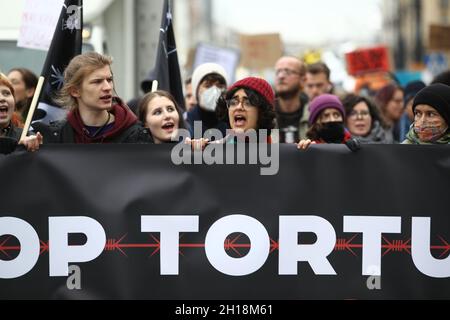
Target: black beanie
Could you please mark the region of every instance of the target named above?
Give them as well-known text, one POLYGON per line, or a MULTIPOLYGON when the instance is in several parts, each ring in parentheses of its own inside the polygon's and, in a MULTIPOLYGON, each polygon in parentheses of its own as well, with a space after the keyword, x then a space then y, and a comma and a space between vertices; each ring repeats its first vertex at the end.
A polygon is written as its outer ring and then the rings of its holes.
POLYGON ((416 96, 414 100, 413 107, 413 112, 417 106, 423 104, 428 105, 434 108, 444 119, 450 127, 450 87, 446 85, 437 83, 439 84, 433 84, 421 90, 416 96))

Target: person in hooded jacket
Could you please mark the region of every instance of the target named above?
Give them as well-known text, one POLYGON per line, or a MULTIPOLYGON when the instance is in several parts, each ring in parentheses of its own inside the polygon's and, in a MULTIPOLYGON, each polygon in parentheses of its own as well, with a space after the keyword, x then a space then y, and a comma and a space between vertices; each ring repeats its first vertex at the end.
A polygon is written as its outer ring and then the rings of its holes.
POLYGON ((338 97, 330 94, 324 94, 315 98, 311 103, 309 107, 310 114, 309 121, 310 127, 307 133, 308 139, 301 140, 296 146, 300 149, 305 150, 312 144, 344 144, 349 141, 352 137, 349 131, 345 129, 344 121, 345 117, 345 109, 338 97))
POLYGON ((429 86, 421 90, 416 96, 413 103, 414 121, 403 143, 404 144, 429 145, 450 145, 450 86, 438 83, 429 86))
POLYGON ((197 67, 194 71, 192 77, 192 92, 195 96, 197 103, 198 104, 187 113, 187 122, 192 136, 194 136, 195 130, 195 122, 200 123, 202 137, 208 129, 218 129, 225 135, 227 127, 226 123, 218 119, 216 114, 217 102, 226 90, 227 86, 227 73, 223 67, 214 63, 206 63, 197 67))
POLYGON ((360 143, 367 144, 387 144, 386 132, 381 125, 381 121, 376 106, 367 98, 359 96, 353 94, 349 94, 344 98, 343 103, 346 113, 346 126, 353 138, 357 139, 360 143))
POLYGON ((75 57, 71 60, 64 73, 64 85, 55 99, 56 103, 70 110, 66 119, 54 122, 49 125, 41 123, 33 123, 34 132, 40 132, 44 138, 44 143, 75 143, 80 144, 103 143, 152 143, 151 133, 140 123, 135 115, 121 99, 115 96, 113 76, 111 68, 112 61, 110 57, 93 52, 89 52, 75 57))

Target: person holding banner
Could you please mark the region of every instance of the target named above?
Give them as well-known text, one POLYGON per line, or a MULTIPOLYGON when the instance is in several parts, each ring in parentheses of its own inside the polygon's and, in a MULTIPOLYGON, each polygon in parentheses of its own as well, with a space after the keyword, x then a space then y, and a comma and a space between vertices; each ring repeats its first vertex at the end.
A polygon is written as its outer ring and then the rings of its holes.
POLYGON ((376 106, 367 98, 351 94, 349 94, 344 98, 343 103, 346 113, 346 126, 353 137, 363 144, 387 144, 386 134, 383 128, 382 128, 378 112, 376 106))
POLYGON ((138 111, 139 120, 143 123, 145 127, 149 129, 155 143, 158 144, 176 142, 172 139, 180 128, 185 129, 186 127, 181 110, 173 96, 169 93, 165 91, 157 91, 146 94, 141 100, 138 111))
POLYGON ((431 145, 442 144, 450 144, 450 87, 443 84, 433 84, 421 90, 416 96, 413 103, 414 121, 408 134, 403 144, 431 145))
MULTIPOLYGON (((250 132, 253 130, 257 133, 256 138, 260 139, 259 130, 266 130, 266 135, 267 143, 272 143, 271 130, 275 128, 276 124, 276 115, 274 110, 275 96, 273 89, 267 81, 263 79, 254 77, 248 77, 234 83, 228 90, 225 96, 219 99, 217 106, 217 113, 219 120, 227 122, 232 131, 222 139, 211 142, 207 139, 186 139, 185 143, 192 145, 193 149, 197 150, 204 149, 208 143, 228 143, 233 144, 241 137, 248 142, 251 136, 250 132)), ((250 141, 253 142, 261 142, 259 141, 250 141)))
POLYGON ((100 143, 151 143, 152 139, 148 130, 144 128, 130 109, 123 103, 121 99, 115 96, 113 76, 111 68, 112 61, 110 57, 93 52, 89 52, 75 57, 71 60, 64 73, 64 85, 55 100, 60 105, 70 110, 65 120, 54 122, 49 125, 42 123, 33 123, 34 130, 42 133, 44 137, 44 143, 77 143, 81 144, 100 143))
POLYGON ((304 150, 308 149, 311 144, 345 144, 352 138, 350 132, 345 129, 344 120, 346 115, 344 107, 337 96, 329 94, 323 94, 312 101, 309 108, 310 114, 309 120, 310 128, 307 133, 308 139, 301 140, 297 145, 298 149, 304 150))
POLYGON ((17 143, 24 145, 27 150, 32 152, 37 151, 42 143, 42 136, 39 134, 27 137, 20 141, 22 129, 18 128, 14 122, 15 98, 14 94, 15 94, 14 88, 12 84, 6 76, 0 73, 0 135, 1 141, 0 141, 2 153, 10 153, 14 151, 17 143), (4 150, 4 146, 8 146, 8 150, 4 150))
POLYGON ((219 119, 228 123, 231 129, 236 133, 244 133, 251 129, 256 130, 267 130, 269 142, 271 142, 271 130, 275 128, 275 121, 276 115, 274 110, 275 96, 273 89, 267 81, 261 78, 253 77, 247 77, 233 84, 226 93, 225 98, 219 99, 218 104, 217 111, 219 119))

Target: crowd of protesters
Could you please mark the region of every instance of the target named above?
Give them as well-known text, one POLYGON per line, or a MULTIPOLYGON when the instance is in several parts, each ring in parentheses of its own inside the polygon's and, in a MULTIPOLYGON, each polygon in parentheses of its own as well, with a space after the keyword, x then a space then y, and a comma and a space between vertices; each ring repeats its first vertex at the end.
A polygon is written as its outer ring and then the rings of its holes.
MULTIPOLYGON (((214 63, 208 63, 198 66, 185 84, 185 102, 186 110, 182 110, 170 92, 161 91, 149 92, 143 97, 130 103, 131 108, 115 94, 111 57, 91 52, 74 57, 64 72, 64 86, 54 98, 55 102, 68 110, 67 117, 49 125, 37 122, 33 122, 29 136, 21 140, 22 126, 27 116, 37 83, 37 77, 29 70, 22 68, 13 68, 7 75, 0 75, 0 138, 16 140, 17 144, 22 144, 30 151, 36 151, 41 143, 168 143, 181 142, 174 139, 179 129, 189 129, 192 138, 197 138, 196 125, 200 129, 201 137, 210 129, 217 129, 223 134, 225 143, 234 142, 227 139, 227 132, 244 133, 250 130, 267 129, 269 144, 275 141, 271 134, 272 129, 279 129, 275 142, 297 144, 298 149, 306 149, 313 144, 343 144, 353 138, 363 144, 450 144, 450 98, 449 71, 439 75, 429 87, 420 81, 411 82, 403 88, 394 81, 383 87, 372 96, 365 96, 352 93, 336 95, 330 77, 331 71, 322 61, 308 66, 298 58, 287 56, 281 57, 274 66, 275 81, 273 88, 266 80, 255 77, 248 77, 229 84, 229 76, 223 67, 214 63)), ((202 138, 201 146, 210 142, 202 138)), ((195 141, 187 138, 187 144, 195 141)))

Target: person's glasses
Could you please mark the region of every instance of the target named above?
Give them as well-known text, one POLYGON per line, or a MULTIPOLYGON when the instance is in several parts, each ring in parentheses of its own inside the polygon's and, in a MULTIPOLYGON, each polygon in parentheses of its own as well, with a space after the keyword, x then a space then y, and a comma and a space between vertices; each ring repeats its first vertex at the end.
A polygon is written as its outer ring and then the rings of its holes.
POLYGON ((357 111, 353 111, 349 113, 349 118, 355 119, 362 118, 366 118, 370 116, 370 112, 368 111, 363 111, 359 112, 357 111))
POLYGON ((284 69, 280 69, 276 70, 275 75, 278 77, 283 75, 290 76, 296 74, 294 75, 299 75, 300 73, 294 70, 285 68, 284 69))
POLYGON ((254 107, 249 100, 250 99, 243 97, 245 98, 240 99, 236 97, 228 100, 227 101, 227 106, 229 109, 233 109, 239 107, 237 106, 242 105, 245 109, 249 109, 253 107, 254 107))

